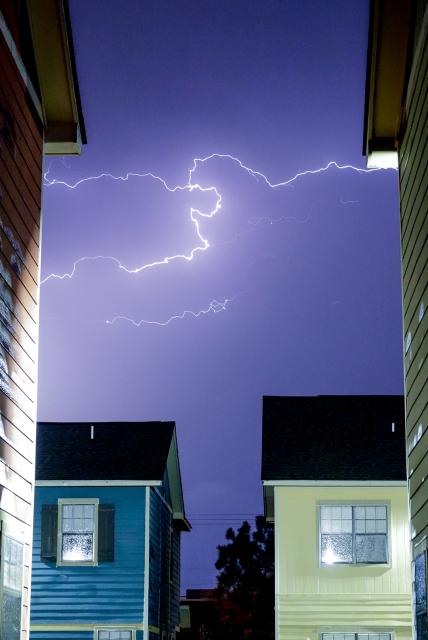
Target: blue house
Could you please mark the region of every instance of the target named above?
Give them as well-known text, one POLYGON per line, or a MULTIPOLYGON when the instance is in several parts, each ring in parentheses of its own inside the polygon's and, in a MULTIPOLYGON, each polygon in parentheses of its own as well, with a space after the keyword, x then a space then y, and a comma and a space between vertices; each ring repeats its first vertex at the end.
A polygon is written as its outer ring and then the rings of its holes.
POLYGON ((36 472, 30 640, 173 640, 176 636, 179 620, 180 540, 181 532, 191 530, 184 509, 175 426, 173 422, 124 423, 38 423, 36 472))

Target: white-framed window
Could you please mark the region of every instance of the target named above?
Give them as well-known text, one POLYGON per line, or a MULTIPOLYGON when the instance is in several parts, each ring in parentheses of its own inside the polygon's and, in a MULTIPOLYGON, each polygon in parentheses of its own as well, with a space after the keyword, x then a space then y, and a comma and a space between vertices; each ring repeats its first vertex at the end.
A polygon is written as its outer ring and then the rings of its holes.
POLYGON ((100 628, 96 629, 95 634, 95 640, 135 640, 135 633, 133 629, 128 629, 122 628, 116 627, 118 628, 100 628))
POLYGON ((57 556, 57 565, 95 565, 98 561, 98 499, 82 499, 58 499, 58 533, 57 556))
POLYGON ((0 594, 1 609, 0 612, 0 637, 4 640, 20 640, 21 634, 21 615, 23 580, 23 566, 24 544, 3 531, 1 543, 1 571, 0 594))
MULTIPOLYGON (((319 536, 320 560, 322 565, 343 564, 388 564, 388 510, 386 505, 372 504, 326 504, 320 506, 319 536)), ((372 640, 363 637, 362 640, 372 640)))
POLYGON ((343 633, 321 633, 321 640, 391 640, 391 633, 387 632, 373 633, 369 633, 365 632, 361 633, 354 633, 347 632, 343 633))

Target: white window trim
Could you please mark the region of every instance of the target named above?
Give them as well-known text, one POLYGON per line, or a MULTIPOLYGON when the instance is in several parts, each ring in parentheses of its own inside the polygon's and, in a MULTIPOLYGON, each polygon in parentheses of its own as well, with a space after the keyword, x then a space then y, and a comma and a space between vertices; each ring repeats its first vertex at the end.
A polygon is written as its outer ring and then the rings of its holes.
POLYGON ((99 498, 60 498, 58 501, 58 523, 57 546, 57 566, 98 566, 98 518, 99 498), (62 561, 62 506, 71 504, 95 505, 94 528, 93 555, 93 561, 62 561))
MULTIPOLYGON (((337 569, 339 567, 366 567, 391 567, 391 526, 390 501, 374 500, 335 500, 327 501, 321 500, 316 502, 317 510, 317 526, 318 548, 318 566, 323 569, 329 569, 333 567, 337 569), (372 563, 343 562, 330 564, 322 562, 321 545, 321 506, 348 506, 352 507, 365 506, 379 506, 386 507, 387 513, 386 521, 387 523, 387 562, 383 563, 376 562, 372 563)), ((348 632, 346 633, 369 633, 367 631, 348 632)), ((390 633, 388 630, 381 633, 390 633)), ((376 630, 370 633, 377 633, 376 630)), ((329 633, 324 631, 321 633, 329 633)), ((336 633, 343 633, 338 631, 336 633)))
POLYGON ((127 625, 120 625, 114 624, 116 625, 106 625, 98 626, 94 628, 94 640, 98 640, 98 636, 100 631, 131 631, 131 640, 136 640, 136 627, 127 625))

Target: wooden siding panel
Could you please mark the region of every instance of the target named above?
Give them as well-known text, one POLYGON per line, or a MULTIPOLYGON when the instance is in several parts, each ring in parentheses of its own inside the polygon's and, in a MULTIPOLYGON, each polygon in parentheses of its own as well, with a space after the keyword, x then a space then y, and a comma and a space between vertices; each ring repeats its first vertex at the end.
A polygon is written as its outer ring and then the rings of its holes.
POLYGON ((145 487, 55 487, 49 488, 37 487, 35 506, 31 614, 31 624, 76 624, 80 623, 101 624, 142 624, 144 603, 145 523, 145 487), (41 510, 43 504, 55 504, 59 498, 98 498, 101 504, 115 504, 115 561, 88 567, 68 566, 57 567, 54 563, 42 561, 40 557, 41 533, 41 510))
POLYGON ((406 405, 406 429, 408 444, 409 481, 411 500, 412 539, 416 539, 428 522, 428 486, 424 480, 428 467, 428 433, 427 424, 428 382, 428 339, 426 310, 428 285, 428 151, 428 96, 426 90, 428 67, 428 44, 425 40, 423 53, 418 62, 417 77, 413 95, 407 97, 408 109, 406 130, 399 153, 401 214, 401 239, 403 266, 403 295, 406 405))
POLYGON ((151 489, 150 534, 150 570, 149 593, 149 624, 171 634, 179 622, 179 577, 177 573, 179 569, 179 537, 174 539, 173 523, 171 510, 168 506, 169 491, 165 478, 161 494, 158 489, 151 489))
POLYGON ((426 51, 428 46, 428 42, 425 40, 424 47, 421 58, 422 62, 416 70, 415 76, 415 80, 412 84, 411 91, 408 95, 406 100, 408 104, 413 103, 412 107, 407 115, 407 128, 409 135, 407 138, 407 152, 402 148, 401 158, 402 156, 401 169, 400 169, 403 173, 406 171, 409 152, 415 143, 415 137, 414 132, 416 128, 418 116, 420 111, 417 107, 420 100, 423 100, 425 92, 424 90, 427 65, 426 64, 426 51))
MULTIPOLYGON (((419 189, 421 173, 421 167, 423 167, 423 157, 426 152, 427 138, 427 134, 426 125, 428 117, 428 99, 426 95, 421 99, 419 118, 413 123, 407 123, 410 127, 415 126, 413 133, 412 139, 405 139, 403 146, 403 151, 407 152, 407 163, 405 168, 400 173, 400 185, 403 207, 405 210, 412 197, 412 192, 419 189)), ((409 221, 404 219, 402 215, 403 225, 404 232, 409 221)))
POLYGON ((423 411, 419 418, 416 422, 412 430, 409 432, 407 440, 407 451, 409 455, 420 440, 427 430, 428 426, 428 404, 423 411))
POLYGON ((22 640, 28 640, 28 598, 30 579, 28 562, 31 537, 34 461, 37 341, 38 337, 38 277, 43 136, 42 126, 31 105, 26 88, 2 35, 0 35, 0 111, 1 115, 0 138, 0 518, 7 521, 11 531, 24 529, 27 533, 23 580, 22 623, 22 640))
MULTIPOLYGON (((31 274, 34 280, 37 282, 38 274, 39 248, 28 228, 24 223, 20 215, 17 207, 6 191, 2 190, 0 200, 0 226, 8 236, 12 237, 14 242, 25 248, 24 261, 24 265, 31 274)), ((21 252, 16 251, 17 258, 21 252)))
POLYGON ((425 312, 425 302, 423 298, 419 307, 419 313, 415 314, 406 331, 405 340, 410 342, 405 356, 405 366, 407 385, 410 387, 421 368, 424 360, 423 349, 426 339, 426 335, 428 331, 428 313, 425 312))

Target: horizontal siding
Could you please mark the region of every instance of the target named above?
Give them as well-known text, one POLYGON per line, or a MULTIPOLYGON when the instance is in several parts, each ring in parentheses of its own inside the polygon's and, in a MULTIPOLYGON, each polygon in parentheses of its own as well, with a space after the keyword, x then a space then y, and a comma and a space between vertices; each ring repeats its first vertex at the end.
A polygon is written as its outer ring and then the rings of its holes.
POLYGON ((180 541, 179 537, 174 540, 172 514, 166 503, 169 493, 165 479, 161 497, 156 489, 151 489, 150 526, 150 569, 149 592, 149 625, 159 628, 171 634, 179 623, 179 569, 180 541))
POLYGON ((329 596, 309 596, 303 594, 292 596, 279 596, 277 601, 279 609, 279 626, 285 629, 289 626, 305 628, 313 625, 340 628, 341 625, 348 627, 354 624, 356 629, 363 627, 373 628, 382 627, 393 630, 401 627, 409 630, 410 635, 412 616, 408 598, 401 595, 382 597, 382 595, 375 596, 336 594, 329 596))
POLYGON ((161 534, 162 508, 162 501, 158 494, 152 488, 150 491, 150 537, 149 564, 150 568, 149 589, 149 625, 159 626, 160 622, 160 596, 161 566, 162 561, 159 541, 161 534))
POLYGON ((428 485, 425 480, 428 469, 428 316, 426 311, 428 306, 428 95, 426 91, 428 80, 428 44, 425 40, 424 49, 415 72, 415 81, 412 95, 407 97, 408 110, 406 128, 400 152, 401 245, 402 251, 404 332, 406 409, 406 422, 412 539, 417 540, 428 523, 428 485))
POLYGON ((68 623, 115 624, 141 624, 143 620, 144 583, 145 487, 41 488, 36 488, 35 518, 34 523, 31 618, 31 624, 64 624, 68 623), (58 567, 54 564, 42 561, 40 557, 41 529, 41 512, 42 504, 56 503, 59 497, 66 498, 99 498, 100 503, 115 504, 115 558, 113 563, 105 563, 92 567, 58 567))

